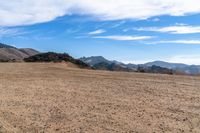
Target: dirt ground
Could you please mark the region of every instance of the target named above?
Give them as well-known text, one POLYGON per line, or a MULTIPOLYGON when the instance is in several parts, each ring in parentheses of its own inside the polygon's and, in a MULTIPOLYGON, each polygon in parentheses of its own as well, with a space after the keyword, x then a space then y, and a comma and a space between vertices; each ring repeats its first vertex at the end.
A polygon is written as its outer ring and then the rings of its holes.
POLYGON ((0 132, 5 133, 52 133, 56 132, 61 133, 69 132, 86 133, 113 133, 117 132, 122 133, 157 133, 168 132, 181 133, 183 132, 188 133, 192 132, 196 133, 200 133, 200 77, 163 75, 114 72, 87 70, 71 68, 64 64, 51 64, 37 63, 33 64, 17 63, 4 63, 0 65, 0 132))

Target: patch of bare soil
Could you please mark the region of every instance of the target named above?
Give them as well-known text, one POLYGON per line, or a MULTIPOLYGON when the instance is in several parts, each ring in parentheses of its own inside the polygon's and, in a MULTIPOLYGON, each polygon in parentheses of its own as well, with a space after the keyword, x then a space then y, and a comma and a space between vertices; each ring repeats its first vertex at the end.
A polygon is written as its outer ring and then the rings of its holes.
POLYGON ((41 63, 2 63, 0 66, 0 132, 6 133, 10 133, 14 132, 19 133, 51 133, 55 132, 62 133, 66 132, 91 133, 100 132, 98 133, 122 132, 145 133, 159 133, 163 132, 186 133, 192 132, 196 133, 200 132, 200 77, 160 75, 132 73, 112 72, 88 70, 67 67, 70 65, 61 64, 41 63))

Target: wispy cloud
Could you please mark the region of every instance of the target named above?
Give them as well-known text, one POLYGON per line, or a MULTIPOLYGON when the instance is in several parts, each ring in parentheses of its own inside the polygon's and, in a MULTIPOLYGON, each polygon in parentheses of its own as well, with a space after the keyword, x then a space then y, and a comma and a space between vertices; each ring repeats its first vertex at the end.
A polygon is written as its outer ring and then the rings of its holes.
POLYGON ((120 22, 119 22, 111 26, 111 28, 116 28, 126 23, 126 21, 122 21, 120 22))
POLYGON ((149 27, 135 28, 135 30, 142 31, 148 31, 159 32, 163 33, 178 34, 189 34, 196 33, 200 33, 200 26, 196 26, 182 25, 174 25, 176 26, 161 27, 149 27))
POLYGON ((176 16, 181 16, 185 15, 190 14, 200 13, 200 8, 199 4, 200 0, 151 0, 153 1, 147 0, 116 0, 100 0, 41 0, 19 0, 14 0, 10 1, 2 0, 0 2, 0 26, 14 26, 34 24, 39 23, 51 21, 58 17, 71 14, 88 15, 92 16, 100 20, 112 20, 135 19, 145 19, 157 16, 165 15, 176 16))
POLYGON ((175 44, 173 43, 178 44, 193 44, 200 45, 200 40, 161 40, 163 41, 159 41, 148 43, 149 44, 169 44, 167 43, 175 44))
POLYGON ((114 35, 110 36, 96 36, 92 38, 106 39, 114 40, 121 41, 134 41, 141 40, 145 40, 153 38, 152 36, 125 36, 117 35, 114 35))
POLYGON ((100 30, 96 30, 88 33, 90 35, 94 35, 101 34, 106 32, 106 30, 102 29, 98 29, 100 30))
POLYGON ((17 36, 21 35, 25 33, 25 31, 21 30, 23 29, 15 28, 7 28, 3 27, 5 28, 1 27, 0 28, 0 37, 10 37, 17 36))
POLYGON ((159 18, 155 18, 150 21, 157 22, 161 20, 159 18))

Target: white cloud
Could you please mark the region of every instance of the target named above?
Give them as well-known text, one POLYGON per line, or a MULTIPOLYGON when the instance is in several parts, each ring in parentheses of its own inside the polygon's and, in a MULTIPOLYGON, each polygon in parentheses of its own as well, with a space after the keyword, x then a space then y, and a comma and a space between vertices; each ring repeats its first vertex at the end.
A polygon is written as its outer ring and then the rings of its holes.
POLYGON ((145 40, 153 38, 154 37, 148 36, 125 36, 117 35, 114 35, 110 36, 96 36, 92 38, 106 39, 114 40, 121 41, 134 41, 141 40, 145 40))
POLYGON ((154 22, 157 22, 161 20, 159 18, 155 18, 151 20, 154 22))
POLYGON ((8 37, 21 35, 25 33, 25 31, 21 30, 23 29, 15 28, 6 28, 0 27, 0 37, 8 37))
POLYGON ((200 45, 200 40, 169 40, 165 41, 160 41, 149 43, 150 44, 158 44, 165 43, 163 44, 170 43, 183 44, 193 44, 200 45))
POLYGON ((102 29, 100 29, 95 31, 89 32, 89 35, 95 35, 105 33, 106 31, 102 29))
POLYGON ((139 28, 135 28, 135 30, 142 31, 151 31, 164 33, 177 34, 187 34, 196 33, 200 33, 200 26, 191 26, 180 24, 182 25, 178 25, 166 27, 147 27, 139 28))
POLYGON ((7 26, 26 25, 45 22, 51 21, 60 16, 72 14, 86 15, 90 15, 100 20, 108 20, 131 19, 146 19, 151 17, 163 15, 180 16, 190 14, 200 13, 200 5, 199 7, 200 0, 116 0, 58 0, 14 0, 10 1, 6 0, 0 0, 0 26, 7 26))
POLYGON ((38 23, 51 21, 57 17, 62 16, 67 13, 66 12, 70 5, 66 0, 62 1, 64 0, 14 0, 10 1, 2 0, 0 2, 0 25, 3 26, 8 26, 25 25, 38 23))
POLYGON ((174 63, 182 63, 192 65, 200 65, 200 55, 179 55, 172 57, 167 61, 174 63))

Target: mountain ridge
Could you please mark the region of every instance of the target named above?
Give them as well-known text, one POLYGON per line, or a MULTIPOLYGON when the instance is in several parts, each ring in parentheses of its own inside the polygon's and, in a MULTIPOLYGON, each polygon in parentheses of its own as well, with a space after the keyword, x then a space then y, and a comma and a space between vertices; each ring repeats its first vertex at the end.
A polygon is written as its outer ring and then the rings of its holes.
POLYGON ((12 46, 2 43, 0 43, 0 48, 14 48, 16 47, 12 46))
MULTIPOLYGON (((181 63, 173 63, 162 61, 156 61, 150 62, 143 64, 134 64, 128 63, 130 64, 125 64, 121 62, 115 61, 110 61, 105 58, 101 56, 92 56, 92 58, 90 57, 86 58, 85 56, 83 61, 81 57, 80 59, 84 62, 87 63, 92 66, 94 66, 99 69, 101 69, 100 66, 97 65, 102 63, 100 62, 99 62, 95 64, 96 60, 100 61, 99 60, 99 57, 102 57, 100 58, 105 60, 101 62, 108 62, 111 64, 114 63, 116 65, 120 65, 124 67, 122 68, 127 68, 127 71, 131 70, 134 71, 138 71, 155 72, 155 68, 156 69, 160 70, 166 72, 171 72, 171 69, 173 73, 179 73, 184 74, 195 75, 200 74, 200 66, 198 65, 189 65, 181 63), (87 61, 90 60, 89 62, 87 61), (169 70, 164 70, 167 69, 169 70), (116 62, 118 63, 115 63, 116 62), (158 67, 155 67, 156 66, 158 67), (142 69, 144 70, 141 70, 142 69)), ((107 70, 109 70, 109 66, 107 64, 107 70)))
POLYGON ((200 65, 191 65, 180 63, 173 63, 162 61, 155 61, 153 62, 146 63, 143 65, 147 66, 151 66, 154 65, 170 69, 178 71, 181 71, 187 74, 193 74, 191 75, 200 74, 200 65))
POLYGON ((75 64, 80 66, 87 67, 89 66, 97 70, 121 71, 130 72, 139 72, 160 73, 165 73, 169 74, 174 73, 174 74, 178 73, 192 75, 199 75, 200 73, 200 65, 189 65, 181 63, 173 63, 162 61, 156 61, 150 62, 143 64, 126 64, 118 61, 112 60, 112 61, 107 59, 102 56, 83 57, 79 59, 75 59, 67 54, 54 53, 54 52, 41 53, 34 49, 30 48, 20 48, 20 49, 13 46, 1 43, 0 44, 0 62, 7 62, 24 61, 24 58, 28 63, 27 59, 32 59, 33 62, 35 62, 34 60, 40 61, 39 55, 42 55, 41 59, 43 59, 43 61, 59 61, 70 61, 75 64), (54 58, 49 58, 52 56, 54 58))

